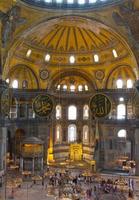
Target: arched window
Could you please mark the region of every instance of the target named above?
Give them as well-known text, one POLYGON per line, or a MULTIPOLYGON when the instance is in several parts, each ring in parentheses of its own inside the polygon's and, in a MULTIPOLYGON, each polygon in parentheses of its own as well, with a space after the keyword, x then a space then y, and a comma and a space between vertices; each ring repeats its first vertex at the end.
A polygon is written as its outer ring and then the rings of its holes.
POLYGON ((78 4, 85 4, 85 0, 78 0, 78 4))
POLYGON ((57 90, 60 90, 60 85, 61 84, 57 85, 57 90))
POLYGON ((68 127, 68 142, 75 142, 77 138, 77 130, 76 125, 72 124, 71 123, 68 127))
POLYGON ((12 82, 12 87, 14 88, 18 88, 18 82, 19 81, 15 80, 12 82))
POLYGON ((89 106, 88 105, 84 105, 83 110, 83 119, 86 120, 89 118, 89 106))
POLYGON ((81 85, 78 86, 78 91, 83 91, 83 86, 81 85))
POLYGON ((24 89, 28 88, 28 81, 27 80, 23 80, 22 84, 22 88, 26 88, 24 89))
POLYGON ((73 92, 75 91, 75 85, 70 85, 70 91, 73 92))
POLYGON ((123 81, 120 79, 119 78, 116 82, 116 87, 119 89, 123 88, 123 81))
POLYGON ((127 132, 125 129, 120 129, 122 130, 119 130, 117 135, 118 135, 119 138, 126 138, 127 132))
POLYGON ((119 104, 117 107, 117 119, 125 119, 126 115, 126 109, 125 104, 119 104))
POLYGON ((10 81, 8 77, 6 80, 6 83, 8 83, 8 85, 10 81))
POLYGON ((88 85, 83 86, 85 87, 85 91, 88 91, 88 85))
POLYGON ((68 119, 71 120, 76 120, 77 118, 77 110, 76 106, 72 105, 68 107, 68 119))
POLYGON ((63 90, 66 91, 67 89, 67 85, 63 85, 63 90))
POLYGON ((127 88, 133 88, 133 81, 130 79, 128 79, 127 82, 127 88))
POLYGON ((83 128, 83 141, 84 143, 88 143, 89 139, 89 127, 86 125, 84 125, 83 128))
POLYGON ((57 125, 56 127, 56 131, 55 140, 56 142, 60 142, 62 137, 62 132, 61 125, 57 125))
POLYGON ((60 119, 62 115, 62 110, 61 105, 57 105, 56 108, 56 119, 60 119))

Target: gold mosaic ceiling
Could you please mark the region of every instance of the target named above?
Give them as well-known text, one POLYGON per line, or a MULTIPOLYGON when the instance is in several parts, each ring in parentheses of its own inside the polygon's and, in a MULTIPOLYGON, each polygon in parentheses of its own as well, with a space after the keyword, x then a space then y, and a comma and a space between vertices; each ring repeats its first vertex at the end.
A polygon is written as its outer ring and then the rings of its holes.
POLYGON ((44 49, 45 50, 51 52, 58 52, 56 53, 63 52, 71 53, 76 52, 85 52, 97 50, 101 50, 107 47, 110 47, 115 44, 116 40, 114 34, 111 33, 111 32, 101 25, 97 23, 93 22, 93 24, 91 24, 89 20, 85 20, 72 17, 68 18, 67 16, 67 19, 60 19, 57 23, 57 20, 55 20, 49 25, 47 25, 48 21, 42 26, 36 28, 38 29, 33 30, 33 35, 31 34, 28 36, 26 42, 32 46, 44 49))
MULTIPOLYGON (((38 80, 38 84, 40 88, 45 88, 48 86, 55 76, 67 70, 79 71, 86 76, 86 80, 91 80, 96 87, 97 88, 101 88, 105 87, 105 82, 108 86, 107 77, 111 83, 111 79, 109 76, 114 69, 118 66, 131 66, 133 73, 137 75, 137 68, 136 61, 132 52, 125 40, 118 34, 110 28, 97 21, 85 18, 74 16, 66 16, 58 18, 51 19, 38 24, 35 27, 25 31, 19 39, 14 44, 11 49, 10 55, 12 55, 7 66, 5 66, 4 70, 4 74, 5 78, 8 78, 8 74, 11 74, 13 68, 19 66, 24 65, 28 66, 34 74, 34 75, 38 80), (40 78, 40 70, 44 69, 47 70, 48 74, 47 78, 45 80, 40 78), (75 63, 70 64, 69 59, 72 54, 75 58, 75 63), (50 54, 50 60, 46 62, 44 58, 46 54, 50 54), (95 62, 94 57, 95 54, 97 54, 99 58, 98 62, 95 62), (118 54, 115 58, 112 52, 114 48, 118 54), (28 49, 32 51, 29 56, 27 56, 28 49), (103 76, 98 75, 100 71, 103 76)), ((117 78, 119 78, 119 73, 117 73, 117 78)), ((18 78, 13 76, 13 79, 18 78)), ((26 79, 20 77, 19 79, 26 79)), ((37 86, 32 87, 36 88, 37 86)))
POLYGON ((124 57, 128 55, 129 53, 125 44, 121 42, 119 36, 109 28, 103 25, 98 22, 87 19, 76 17, 67 16, 46 21, 42 23, 31 30, 24 34, 19 43, 16 47, 15 54, 17 57, 21 57, 31 62, 40 64, 44 62, 44 58, 47 52, 52 56, 49 63, 51 65, 58 65, 59 62, 61 65, 69 65, 69 55, 76 55, 76 60, 75 65, 81 65, 79 66, 88 65, 93 65, 94 61, 93 54, 99 54, 100 59, 99 63, 103 63, 114 60, 112 55, 112 51, 115 47, 119 55, 119 59, 124 57), (26 59, 26 54, 28 49, 32 49, 32 53, 30 57, 26 59))

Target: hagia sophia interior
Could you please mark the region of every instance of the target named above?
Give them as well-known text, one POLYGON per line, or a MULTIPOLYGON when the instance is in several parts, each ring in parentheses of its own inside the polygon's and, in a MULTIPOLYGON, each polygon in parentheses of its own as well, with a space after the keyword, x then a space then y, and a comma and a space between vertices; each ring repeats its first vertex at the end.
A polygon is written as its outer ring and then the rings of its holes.
POLYGON ((57 166, 62 167, 67 166, 86 169, 93 171, 114 170, 129 171, 135 175, 139 175, 139 84, 139 70, 138 66, 139 60, 139 0, 0 0, 0 93, 1 106, 0 113, 0 177, 4 177, 7 167, 11 161, 18 166, 20 172, 27 171, 34 173, 37 171, 43 171, 46 166, 57 166), (91 106, 93 97, 96 97, 96 107, 91 106), (107 105, 107 99, 110 106, 110 111, 105 113, 107 105), (103 105, 101 97, 105 98, 105 106, 103 105), (94 95, 100 94, 100 99, 94 95))

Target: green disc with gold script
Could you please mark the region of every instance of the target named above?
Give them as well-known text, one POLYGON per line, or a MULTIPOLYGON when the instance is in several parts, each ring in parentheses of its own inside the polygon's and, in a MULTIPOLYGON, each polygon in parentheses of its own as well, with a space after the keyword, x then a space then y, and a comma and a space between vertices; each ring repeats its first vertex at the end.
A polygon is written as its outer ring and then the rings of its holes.
POLYGON ((42 117, 46 117, 51 114, 51 113, 53 109, 53 103, 52 99, 49 95, 41 94, 37 96, 36 96, 34 100, 33 101, 33 105, 32 103, 33 110, 37 116, 42 117))
POLYGON ((93 114, 93 116, 99 118, 107 116, 110 113, 111 109, 111 103, 109 99, 106 95, 99 93, 97 94, 96 94, 91 98, 90 103, 90 109, 93 114))

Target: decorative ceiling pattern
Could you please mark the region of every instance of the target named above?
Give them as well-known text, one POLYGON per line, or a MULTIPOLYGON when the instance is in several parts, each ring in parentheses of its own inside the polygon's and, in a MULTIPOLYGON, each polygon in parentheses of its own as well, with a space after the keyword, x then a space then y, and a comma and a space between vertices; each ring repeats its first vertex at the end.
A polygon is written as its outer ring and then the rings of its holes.
POLYGON ((65 16, 62 17, 46 21, 33 28, 26 33, 16 46, 16 48, 14 51, 15 56, 19 59, 25 60, 28 62, 34 63, 38 66, 44 65, 45 62, 50 66, 54 66, 56 67, 60 65, 62 67, 71 65, 69 56, 74 56, 75 61, 72 65, 77 66, 89 66, 113 62, 116 60, 112 52, 114 48, 118 53, 117 60, 128 56, 129 51, 126 45, 117 34, 108 27, 96 21, 88 19, 75 16, 65 16), (49 54, 50 59, 46 61, 45 58, 46 54, 49 54), (98 57, 98 61, 95 61, 94 56, 96 53, 98 57), (31 53, 29 56, 26 56, 29 49, 31 53))
POLYGON ((116 39, 115 34, 110 31, 110 30, 96 22, 91 23, 91 21, 82 20, 76 17, 68 17, 65 19, 60 19, 54 23, 50 26, 50 25, 47 27, 48 22, 42 26, 34 30, 33 34, 30 34, 27 38, 25 42, 29 45, 43 49, 44 49, 50 52, 58 52, 56 53, 65 52, 80 52, 78 51, 84 52, 100 50, 111 47, 113 44, 114 46, 117 41, 117 37, 116 39))
MULTIPOLYGON (((109 74, 112 73, 111 77, 118 77, 120 73, 125 80, 127 76, 136 79, 133 72, 137 71, 136 61, 132 52, 125 40, 122 37, 109 27, 97 21, 77 16, 64 16, 62 17, 50 19, 39 24, 23 33, 23 34, 11 49, 12 53, 8 54, 13 56, 9 58, 10 62, 4 68, 4 75, 5 79, 8 78, 8 72, 10 72, 12 79, 15 79, 19 73, 18 79, 19 77, 21 84, 25 78, 24 76, 24 69, 21 70, 20 64, 28 66, 33 71, 37 78, 29 77, 30 71, 26 75, 26 80, 35 80, 33 84, 30 88, 37 88, 37 82, 40 88, 51 88, 51 86, 56 87, 61 77, 61 72, 68 72, 68 74, 64 74, 63 79, 70 76, 69 71, 81 72, 80 76, 88 81, 82 84, 90 84, 92 88, 104 88, 105 86, 112 87, 113 78, 109 78, 109 74), (120 70, 119 66, 126 66, 129 65, 129 70, 120 70), (19 68, 14 74, 12 72, 15 65, 19 68), (45 74, 39 74, 42 69, 45 74), (118 71, 116 73, 116 66, 118 71), (54 79, 56 75, 57 80, 54 79), (101 73, 105 71, 105 74, 101 73)), ((80 82, 78 78, 78 81, 75 80, 75 85, 80 82)), ((69 85, 69 79, 66 84, 69 85)), ((19 83, 21 88, 23 86, 19 83)), ((63 82, 59 84, 63 84, 63 82)))
POLYGON ((27 81, 26 89, 37 89, 39 88, 38 84, 38 80, 35 75, 33 71, 28 67, 24 65, 17 65, 19 66, 15 66, 12 71, 8 74, 7 78, 9 78, 9 82, 11 88, 12 86, 12 84, 14 80, 18 80, 18 87, 20 88, 24 88, 24 81, 27 81))

